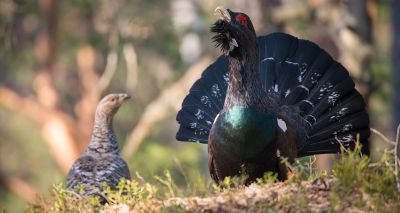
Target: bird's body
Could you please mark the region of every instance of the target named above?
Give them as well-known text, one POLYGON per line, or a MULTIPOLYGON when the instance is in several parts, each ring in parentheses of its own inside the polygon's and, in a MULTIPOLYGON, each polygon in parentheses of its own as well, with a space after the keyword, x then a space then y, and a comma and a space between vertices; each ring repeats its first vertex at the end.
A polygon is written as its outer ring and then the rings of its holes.
POLYGON ((203 75, 192 87, 189 94, 185 99, 177 116, 180 128, 177 134, 177 140, 208 143, 209 157, 209 167, 211 175, 216 182, 222 181, 225 177, 243 174, 248 176, 248 183, 253 181, 268 171, 277 172, 280 179, 285 179, 287 175, 286 167, 280 162, 280 157, 287 157, 290 163, 297 157, 315 154, 340 152, 340 147, 353 148, 356 140, 356 135, 360 133, 360 141, 364 146, 363 152, 368 151, 369 120, 362 97, 354 88, 354 84, 347 71, 324 51, 311 42, 299 39, 283 33, 276 33, 256 38, 254 29, 248 16, 242 13, 236 13, 226 9, 216 8, 222 17, 212 26, 211 31, 216 34, 213 39, 225 54, 204 71, 203 75))
POLYGON ((115 189, 121 178, 130 180, 130 173, 127 165, 120 155, 116 137, 112 125, 113 117, 124 100, 130 97, 125 94, 110 94, 102 99, 96 110, 94 126, 91 141, 86 151, 79 159, 75 161, 70 170, 67 177, 67 188, 75 189, 79 186, 84 187, 85 192, 85 196, 97 195, 101 192, 102 184, 105 183, 113 189, 115 189))

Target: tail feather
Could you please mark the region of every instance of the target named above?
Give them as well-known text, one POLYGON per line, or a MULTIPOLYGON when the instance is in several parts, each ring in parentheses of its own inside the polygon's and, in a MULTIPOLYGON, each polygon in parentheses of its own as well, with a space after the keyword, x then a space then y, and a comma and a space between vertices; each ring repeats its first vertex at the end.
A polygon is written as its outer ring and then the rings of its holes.
POLYGON ((276 33, 265 36, 259 37, 259 54, 260 68, 261 78, 266 89, 270 89, 275 85, 278 78, 280 69, 279 64, 274 62, 282 62, 297 50, 298 46, 298 40, 291 36, 286 34, 280 33, 276 33))
MULTIPOLYGON (((298 135, 305 135, 304 139, 300 139, 298 143, 300 148, 299 152, 299 156, 322 153, 331 153, 340 152, 340 143, 346 144, 345 146, 350 148, 354 147, 357 133, 360 133, 360 141, 364 146, 363 152, 367 153, 369 132, 369 118, 365 108, 365 104, 361 96, 354 88, 354 82, 350 77, 348 71, 340 64, 332 59, 332 57, 314 43, 283 34, 279 33, 275 33, 262 38, 259 43, 260 47, 260 68, 264 85, 267 91, 272 92, 279 93, 282 105, 297 107, 301 118, 292 118, 287 120, 303 120, 306 126, 294 132, 304 132, 298 135)), ((298 121, 293 127, 301 127, 301 121, 298 121)))
POLYGON ((327 127, 327 126, 336 124, 339 121, 350 115, 364 110, 365 107, 361 95, 358 93, 353 92, 353 93, 342 100, 339 105, 327 113, 319 117, 318 121, 313 121, 313 119, 311 119, 305 118, 311 123, 313 123, 312 128, 312 133, 319 131, 322 129, 327 127))
POLYGON ((199 107, 199 106, 209 115, 212 117, 216 117, 214 116, 219 112, 219 108, 222 104, 217 100, 215 100, 211 94, 205 89, 202 89, 200 86, 194 85, 198 87, 198 89, 189 91, 191 92, 191 96, 187 96, 184 100, 182 104, 183 109, 185 109, 188 107, 192 107, 195 113, 199 107))
MULTIPOLYGON (((303 149, 299 150, 298 155, 300 157, 309 155, 318 154, 337 153, 341 151, 341 147, 348 149, 354 149, 358 137, 359 138, 368 138, 370 134, 369 128, 361 129, 354 131, 349 132, 340 134, 333 137, 316 142, 305 145, 303 149), (335 150, 334 152, 331 150, 335 150)), ((368 143, 362 143, 362 148, 361 150, 363 154, 369 155, 369 148, 368 143)))
POLYGON ((300 101, 305 100, 309 93, 309 90, 301 85, 294 87, 293 91, 290 91, 290 89, 288 94, 285 94, 284 104, 287 105, 293 105, 300 102, 300 101))
MULTIPOLYGON (((259 56, 261 60, 270 57, 276 60, 277 61, 283 61, 284 59, 288 57, 297 49, 299 40, 298 39, 294 39, 294 37, 287 34, 281 33, 275 33, 268 35, 259 37, 259 56)), ((265 85, 268 86, 272 86, 270 85, 265 85)))
MULTIPOLYGON (((301 100, 307 100, 306 98, 310 95, 310 91, 313 91, 314 88, 318 83, 321 79, 321 78, 333 63, 334 62, 332 58, 327 54, 319 54, 308 70, 309 70, 305 75, 304 80, 293 89, 285 99, 285 104, 290 105, 295 105, 297 102, 299 105, 301 100)), ((308 103, 304 103, 302 104, 306 104, 308 103)))
MULTIPOLYGON (((320 117, 321 116, 328 111, 332 110, 341 100, 341 98, 345 96, 349 93, 354 90, 354 84, 350 78, 346 78, 348 79, 343 79, 341 82, 331 88, 333 89, 329 91, 330 92, 323 95, 323 92, 311 98, 310 102, 314 103, 314 108, 311 110, 309 114, 311 114, 316 117, 320 117)), ((326 88, 327 87, 323 87, 319 89, 320 91, 326 88)))
POLYGON ((200 79, 196 81, 183 101, 182 108, 178 113, 177 120, 180 125, 180 127, 176 136, 177 140, 186 141, 206 143, 208 142, 208 137, 209 131, 216 116, 223 107, 226 92, 228 77, 227 73, 228 67, 227 59, 225 57, 221 57, 206 69, 203 73, 200 79))
MULTIPOLYGON (((342 69, 343 67, 337 63, 336 63, 332 65, 323 73, 323 76, 319 79, 314 87, 310 89, 310 94, 308 98, 312 103, 318 103, 324 96, 325 98, 328 93, 330 93, 334 91, 334 87, 342 81, 348 79, 352 82, 351 78, 350 78, 348 73, 346 70, 342 69)), ((354 86, 354 82, 353 85, 349 87, 351 88, 355 87, 354 86)))
POLYGON ((197 129, 193 128, 183 127, 185 126, 180 126, 180 127, 176 136, 176 139, 180 141, 198 142, 201 143, 208 143, 208 136, 209 132, 207 131, 197 129))
POLYGON ((193 112, 184 110, 180 111, 177 117, 182 122, 183 126, 190 128, 202 130, 207 130, 210 128, 208 127, 212 125, 212 119, 211 121, 204 117, 205 116, 204 111, 203 111, 199 109, 194 109, 198 111, 196 112, 194 117, 192 116, 193 114, 193 112), (196 119, 191 119, 194 118, 196 119))
POLYGON ((310 65, 309 71, 301 84, 305 87, 309 89, 311 91, 321 78, 334 63, 335 62, 327 53, 323 52, 316 57, 314 62, 310 65))
POLYGON ((316 141, 320 141, 327 138, 331 137, 335 137, 337 135, 341 133, 345 133, 355 129, 356 130, 361 129, 368 128, 368 117, 365 111, 361 111, 361 112, 354 114, 352 114, 336 123, 334 123, 318 131, 313 131, 311 130, 309 139, 308 139, 310 143, 312 143, 316 141))

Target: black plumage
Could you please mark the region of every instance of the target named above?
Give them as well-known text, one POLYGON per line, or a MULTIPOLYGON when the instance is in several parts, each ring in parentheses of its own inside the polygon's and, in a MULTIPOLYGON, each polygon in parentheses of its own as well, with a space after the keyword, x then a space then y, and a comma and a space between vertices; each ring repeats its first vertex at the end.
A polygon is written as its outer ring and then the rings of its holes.
POLYGON ((132 179, 131 178, 128 166, 125 161, 121 158, 116 137, 112 125, 113 118, 119 108, 125 100, 130 97, 126 94, 110 94, 103 98, 97 106, 92 137, 89 145, 84 154, 77 160, 73 164, 68 174, 66 182, 68 187, 66 188, 75 189, 79 186, 82 186, 84 190, 84 196, 100 195, 102 202, 106 201, 102 196, 102 184, 105 183, 113 189, 115 189, 121 178, 128 180, 132 179))
POLYGON ((177 140, 209 143, 209 168, 214 180, 218 181, 227 176, 247 174, 250 182, 267 171, 278 172, 282 180, 286 178, 286 169, 279 162, 279 154, 292 160, 296 157, 325 153, 339 153, 341 147, 354 148, 359 133, 363 153, 368 154, 369 120, 363 99, 354 87, 354 83, 346 69, 314 43, 282 33, 275 33, 257 38, 250 20, 246 14, 238 13, 220 7, 215 10, 221 17, 211 28, 216 46, 221 48, 225 55, 220 57, 204 71, 201 77, 192 87, 183 102, 182 107, 177 116, 180 127, 176 136, 177 140), (234 135, 253 131, 251 121, 260 122, 247 116, 259 113, 267 119, 276 118, 267 125, 277 128, 266 128, 257 131, 268 131, 269 135, 258 134, 254 137, 247 136, 237 139, 233 138, 234 135), (258 146, 259 152, 254 152, 250 160, 247 152, 258 146), (239 147, 241 151, 234 151, 239 147))

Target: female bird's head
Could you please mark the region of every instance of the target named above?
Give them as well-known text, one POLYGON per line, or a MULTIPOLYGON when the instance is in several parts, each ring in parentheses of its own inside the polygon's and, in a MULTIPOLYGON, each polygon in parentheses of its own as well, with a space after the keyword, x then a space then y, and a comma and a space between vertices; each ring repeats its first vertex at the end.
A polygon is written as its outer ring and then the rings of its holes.
POLYGON ((249 48, 254 50, 257 39, 255 31, 252 23, 250 19, 246 14, 238 12, 234 12, 226 8, 220 6, 215 9, 215 14, 219 16, 219 19, 213 24, 210 31, 216 34, 213 38, 216 45, 216 47, 220 47, 223 53, 230 55, 244 51, 249 48))
POLYGON ((104 97, 100 102, 97 107, 96 112, 96 117, 99 116, 111 117, 112 118, 118 110, 119 108, 125 100, 129 99, 130 97, 129 95, 124 93, 119 93, 121 94, 110 94, 104 97))

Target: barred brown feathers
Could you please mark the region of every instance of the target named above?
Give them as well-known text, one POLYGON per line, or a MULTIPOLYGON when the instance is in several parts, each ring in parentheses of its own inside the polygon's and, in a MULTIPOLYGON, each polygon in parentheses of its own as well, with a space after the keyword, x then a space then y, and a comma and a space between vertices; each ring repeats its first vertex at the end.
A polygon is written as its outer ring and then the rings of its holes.
POLYGON ((103 98, 97 106, 92 137, 89 145, 86 151, 79 159, 75 161, 70 170, 67 177, 67 188, 75 189, 80 185, 85 188, 84 196, 100 195, 102 183, 107 183, 114 190, 122 177, 130 181, 131 178, 128 166, 125 161, 121 158, 116 138, 112 124, 113 118, 119 108, 125 100, 130 97, 126 94, 110 94, 103 98))

